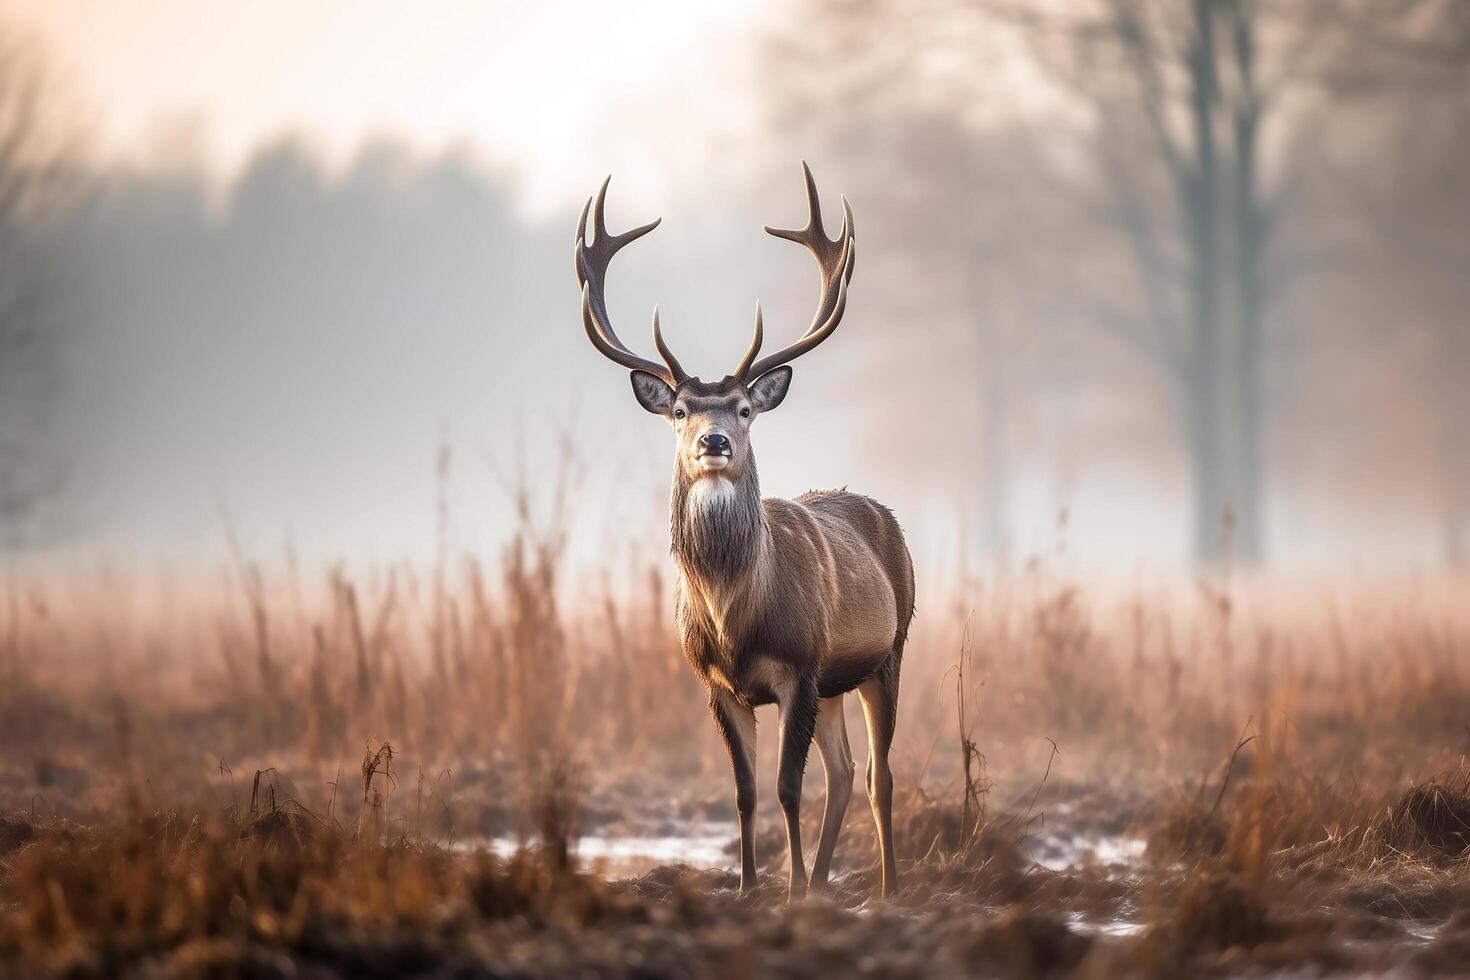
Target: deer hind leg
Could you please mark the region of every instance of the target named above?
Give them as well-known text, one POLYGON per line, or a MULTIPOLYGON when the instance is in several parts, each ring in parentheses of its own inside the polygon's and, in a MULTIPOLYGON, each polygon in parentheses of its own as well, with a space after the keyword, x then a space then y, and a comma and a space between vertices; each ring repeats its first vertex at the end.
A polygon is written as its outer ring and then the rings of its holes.
POLYGON ((756 723, 754 710, 723 691, 711 691, 710 704, 717 725, 729 751, 734 775, 741 848, 741 892, 752 892, 758 884, 754 851, 754 817, 756 802, 756 723))
POLYGON ((889 898, 897 890, 897 870, 892 831, 892 810, 893 782, 888 758, 896 723, 898 688, 898 665, 895 658, 890 658, 873 677, 859 686, 858 691, 864 710, 869 739, 869 753, 866 772, 866 786, 877 829, 881 861, 881 897, 889 898))
POLYGON ((855 768, 847 736, 842 695, 820 701, 814 737, 824 763, 826 787, 826 798, 822 827, 811 876, 811 887, 818 890, 826 885, 833 855, 851 795, 855 768))
POLYGON ((786 823, 790 861, 790 900, 802 898, 807 890, 807 878, 803 861, 800 824, 800 810, 803 775, 818 716, 818 700, 815 679, 798 679, 784 686, 779 700, 780 720, 780 733, 777 793, 786 823))

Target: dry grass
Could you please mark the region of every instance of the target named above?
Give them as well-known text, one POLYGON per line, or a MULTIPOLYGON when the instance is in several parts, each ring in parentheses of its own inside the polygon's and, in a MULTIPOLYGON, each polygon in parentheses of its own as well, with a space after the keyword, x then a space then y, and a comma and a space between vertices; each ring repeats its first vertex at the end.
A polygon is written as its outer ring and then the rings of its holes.
MULTIPOLYGON (((10 581, 0 622, 0 969, 0 976, 402 975, 778 974, 1167 976, 1280 969, 1445 971, 1470 939, 1470 925, 1451 916, 1470 904, 1470 618, 1463 580, 1371 587, 1269 583, 1136 585, 1123 595, 1040 565, 972 582, 927 583, 907 655, 896 766, 903 891, 887 908, 868 908, 876 848, 861 796, 850 810, 832 895, 792 911, 778 908, 779 881, 743 901, 727 872, 665 868, 615 884, 578 869, 573 843, 580 832, 686 829, 689 821, 734 817, 726 763, 695 680, 678 657, 662 560, 629 558, 623 573, 573 581, 559 529, 538 530, 525 501, 522 526, 493 565, 444 552, 435 568, 328 569, 314 585, 290 557, 270 567, 238 559, 224 583, 206 586, 111 575, 67 584, 10 581), (1074 835, 1092 840, 1130 835, 1150 841, 1143 865, 1048 871, 1031 860, 1038 841, 1074 835), (475 837, 511 835, 535 847, 508 861, 456 846, 475 837)), ((780 867, 784 843, 772 820, 758 849, 769 870, 780 867)), ((822 780, 808 780, 813 835, 822 780)), ((761 748, 768 786, 773 744, 761 748)))

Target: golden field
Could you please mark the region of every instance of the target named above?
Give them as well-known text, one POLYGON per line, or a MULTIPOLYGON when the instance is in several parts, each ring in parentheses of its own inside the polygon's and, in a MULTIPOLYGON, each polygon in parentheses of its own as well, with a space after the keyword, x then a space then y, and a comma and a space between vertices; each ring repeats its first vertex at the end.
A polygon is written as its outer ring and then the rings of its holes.
MULTIPOLYGON (((733 793, 722 748, 672 634, 671 588, 658 555, 633 558, 590 590, 565 564, 562 538, 525 525, 494 560, 309 573, 288 557, 263 566, 240 559, 213 581, 99 572, 64 584, 11 581, 0 639, 0 975, 192 976, 811 975, 1234 975, 1288 970, 1356 974, 1457 969, 1470 945, 1470 768, 1470 610, 1465 581, 1443 576, 1386 583, 1297 582, 1217 574, 1192 581, 1100 582, 1051 561, 931 585, 920 573, 920 610, 906 656, 895 763, 902 893, 887 905, 870 900, 876 851, 866 806, 850 806, 833 889, 794 908, 783 905, 784 844, 772 791, 772 744, 762 744, 762 891, 741 899, 735 873, 699 860, 602 861, 609 841, 661 839, 678 856, 681 839, 733 833, 733 793)), ((806 817, 815 836, 822 790, 819 766, 809 766, 806 817)))

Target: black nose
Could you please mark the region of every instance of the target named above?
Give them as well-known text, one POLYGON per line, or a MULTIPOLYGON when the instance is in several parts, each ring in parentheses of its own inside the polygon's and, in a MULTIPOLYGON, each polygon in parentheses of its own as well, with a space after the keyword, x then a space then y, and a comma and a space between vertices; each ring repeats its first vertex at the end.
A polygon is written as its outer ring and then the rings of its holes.
POLYGON ((730 453, 730 440, 722 434, 712 433, 700 437, 699 442, 701 453, 726 455, 730 453))

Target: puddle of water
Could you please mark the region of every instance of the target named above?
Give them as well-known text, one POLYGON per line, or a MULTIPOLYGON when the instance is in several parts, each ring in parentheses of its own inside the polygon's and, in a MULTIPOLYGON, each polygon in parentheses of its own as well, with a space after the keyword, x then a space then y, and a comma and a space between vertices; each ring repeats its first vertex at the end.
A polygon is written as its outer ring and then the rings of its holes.
MULTIPOLYGON (((739 836, 737 824, 731 823, 703 823, 684 834, 643 836, 635 835, 584 835, 575 842, 573 852, 579 861, 607 876, 628 877, 640 875, 660 865, 683 863, 702 869, 734 870, 738 866, 726 851, 731 841, 739 836)), ((503 858, 513 856, 523 844, 515 837, 480 837, 456 843, 455 848, 470 851, 488 850, 503 858)))
POLYGON ((1087 919, 1080 913, 1069 913, 1066 917, 1067 925, 1078 933, 1115 937, 1130 937, 1140 935, 1146 927, 1141 923, 1120 917, 1101 921, 1087 919))
POLYGON ((1106 835, 1054 834, 1037 839, 1033 846, 1032 860, 1051 871, 1066 871, 1096 862, 1106 867, 1122 866, 1129 867, 1137 865, 1143 858, 1147 845, 1144 839, 1122 835, 1112 836, 1106 835))
MULTIPOLYGON (((637 876, 663 864, 683 864, 702 869, 737 870, 737 861, 728 851, 730 843, 738 838, 738 826, 732 821, 703 823, 689 828, 685 833, 653 835, 586 834, 576 841, 574 852, 580 862, 610 876, 637 876)), ((1147 843, 1142 839, 1124 836, 1053 834, 1034 841, 1032 859, 1039 865, 1052 871, 1069 871, 1095 862, 1107 867, 1133 867, 1142 860, 1147 843)), ((455 843, 455 849, 467 851, 488 850, 504 858, 512 855, 523 845, 519 838, 505 836, 472 838, 455 843)))

